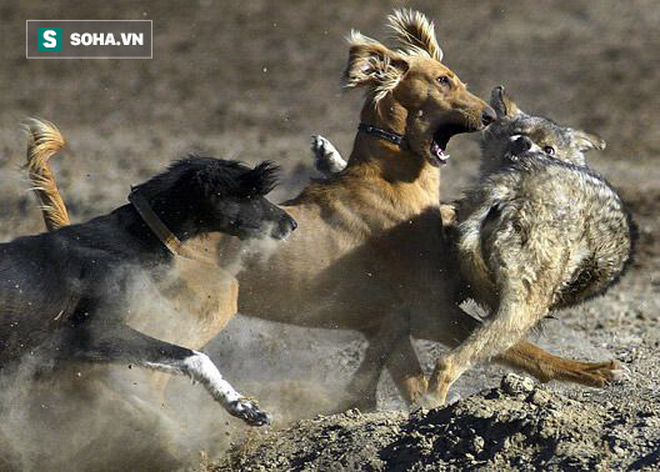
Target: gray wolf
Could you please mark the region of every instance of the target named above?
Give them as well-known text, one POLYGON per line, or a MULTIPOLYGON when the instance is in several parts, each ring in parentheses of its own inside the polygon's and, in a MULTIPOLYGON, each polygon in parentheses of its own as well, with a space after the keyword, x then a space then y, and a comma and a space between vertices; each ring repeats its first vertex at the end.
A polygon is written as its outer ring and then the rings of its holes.
POLYGON ((631 261, 635 232, 630 214, 616 192, 603 177, 585 165, 584 151, 604 147, 604 142, 595 136, 559 126, 547 119, 524 115, 504 93, 502 88, 493 91, 493 102, 501 118, 484 135, 482 169, 479 181, 457 205, 456 247, 458 264, 474 299, 488 310, 489 317, 447 354, 438 360, 428 388, 439 405, 444 403, 450 386, 474 363, 499 355, 517 343, 535 325, 554 310, 572 306, 603 293, 619 280, 631 261))
POLYGON ((209 357, 202 353, 145 335, 126 324, 129 314, 122 295, 138 272, 148 278, 157 278, 161 270, 172 262, 171 244, 215 232, 246 238, 270 236, 281 240, 295 229, 295 221, 284 211, 268 201, 265 196, 275 185, 276 167, 266 161, 253 169, 237 162, 205 157, 191 156, 173 163, 168 170, 133 189, 129 204, 82 224, 65 226, 47 233, 17 238, 0 246, 0 363, 5 369, 33 351, 64 364, 68 361, 85 361, 95 363, 129 363, 174 374, 185 375, 200 383, 231 414, 253 425, 264 425, 269 419, 255 403, 243 397, 224 379, 209 357))

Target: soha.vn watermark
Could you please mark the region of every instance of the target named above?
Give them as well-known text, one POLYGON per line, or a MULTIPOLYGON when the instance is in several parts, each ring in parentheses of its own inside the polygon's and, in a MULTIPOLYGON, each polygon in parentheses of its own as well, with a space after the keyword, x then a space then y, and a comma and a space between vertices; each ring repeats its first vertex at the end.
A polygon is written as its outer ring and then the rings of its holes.
POLYGON ((152 20, 26 20, 26 57, 30 59, 107 59, 114 58, 137 59, 148 59, 153 57, 153 25, 152 20))

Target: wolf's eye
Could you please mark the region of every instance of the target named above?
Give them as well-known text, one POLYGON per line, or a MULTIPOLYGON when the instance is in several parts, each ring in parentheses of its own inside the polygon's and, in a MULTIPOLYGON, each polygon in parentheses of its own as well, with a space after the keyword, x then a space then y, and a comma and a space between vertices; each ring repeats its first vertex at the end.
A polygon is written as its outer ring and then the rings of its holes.
POLYGON ((451 82, 449 78, 450 77, 442 75, 444 76, 439 76, 436 80, 439 84, 445 86, 449 86, 451 82))
POLYGON ((555 149, 551 146, 544 146, 543 149, 544 152, 550 156, 554 156, 555 154, 555 149))

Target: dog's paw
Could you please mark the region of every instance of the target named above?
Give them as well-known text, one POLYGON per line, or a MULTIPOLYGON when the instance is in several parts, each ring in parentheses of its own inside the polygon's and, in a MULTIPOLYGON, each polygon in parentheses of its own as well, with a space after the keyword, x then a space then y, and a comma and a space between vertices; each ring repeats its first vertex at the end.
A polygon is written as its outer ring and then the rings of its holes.
POLYGON ((255 401, 243 397, 229 404, 227 410, 231 415, 241 419, 251 426, 262 426, 271 424, 271 421, 267 413, 263 412, 256 403, 255 401))
POLYGON ((597 386, 604 386, 614 383, 612 382, 624 381, 629 379, 631 371, 628 367, 615 360, 611 360, 600 363, 594 363, 590 365, 585 369, 585 373, 591 377, 597 386))
POLYGON ((346 167, 346 163, 332 143, 327 139, 320 135, 313 135, 311 142, 311 150, 315 160, 316 169, 320 172, 326 174, 331 174, 340 172, 346 167))
POLYGON ((571 380, 585 385, 597 387, 603 387, 618 381, 623 381, 629 378, 631 370, 616 360, 611 360, 604 362, 575 362, 576 366, 572 370, 570 374, 566 376, 566 380, 571 380))
POLYGON ((333 154, 338 152, 337 151, 328 139, 320 135, 313 135, 311 141, 311 150, 313 154, 316 159, 324 159, 333 154))
POLYGON ((611 369, 612 375, 612 381, 616 381, 623 382, 630 380, 632 373, 631 369, 623 364, 617 361, 610 361, 610 363, 614 363, 612 371, 611 369))

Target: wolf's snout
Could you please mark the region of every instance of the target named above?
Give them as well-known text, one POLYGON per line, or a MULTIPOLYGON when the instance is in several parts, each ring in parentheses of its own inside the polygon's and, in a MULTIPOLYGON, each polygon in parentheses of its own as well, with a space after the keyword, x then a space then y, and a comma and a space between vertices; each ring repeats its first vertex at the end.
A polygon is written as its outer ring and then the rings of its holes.
POLYGON ((488 108, 485 108, 482 114, 481 120, 483 125, 487 126, 497 120, 497 116, 495 111, 490 107, 486 107, 488 108))
POLYGON ((519 135, 511 138, 509 146, 509 150, 512 154, 517 155, 524 153, 528 151, 533 147, 533 143, 530 138, 526 136, 519 135))

